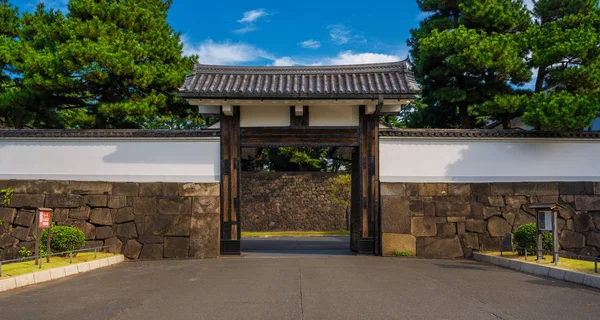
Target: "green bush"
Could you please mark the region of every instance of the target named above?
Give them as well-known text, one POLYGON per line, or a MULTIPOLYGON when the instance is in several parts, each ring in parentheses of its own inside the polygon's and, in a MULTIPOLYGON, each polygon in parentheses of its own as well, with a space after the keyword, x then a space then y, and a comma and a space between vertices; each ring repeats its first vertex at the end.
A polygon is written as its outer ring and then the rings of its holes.
MULTIPOLYGON (((514 236, 514 243, 516 247, 525 248, 531 253, 536 252, 536 223, 531 223, 522 225, 515 231, 514 236)), ((545 250, 551 251, 553 246, 552 239, 552 234, 548 232, 544 232, 543 235, 542 247, 545 250)), ((523 249, 517 250, 522 254, 523 249)))
MULTIPOLYGON (((67 226, 58 226, 52 225, 51 230, 51 239, 50 248, 53 253, 63 252, 75 250, 80 249, 85 245, 85 234, 81 231, 75 227, 67 226)), ((47 240, 47 230, 44 231, 40 240, 40 252, 45 251, 47 240)))
POLYGON ((411 253, 407 251, 403 251, 395 250, 394 253, 395 256, 400 257, 406 257, 411 256, 411 253))

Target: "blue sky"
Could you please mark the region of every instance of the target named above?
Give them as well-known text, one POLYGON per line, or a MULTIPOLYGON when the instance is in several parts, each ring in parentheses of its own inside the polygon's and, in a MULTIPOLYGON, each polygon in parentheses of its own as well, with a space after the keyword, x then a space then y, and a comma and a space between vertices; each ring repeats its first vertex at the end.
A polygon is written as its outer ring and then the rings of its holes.
MULTIPOLYGON (((174 29, 181 32, 184 45, 184 53, 198 55, 202 64, 250 65, 303 65, 350 64, 397 61, 407 58, 409 52, 405 42, 410 35, 409 30, 418 26, 418 22, 424 17, 414 0, 362 1, 350 0, 340 1, 324 0, 286 1, 206 1, 174 0, 167 19, 174 29)), ((31 11, 38 0, 14 0, 10 1, 22 11, 31 11)), ((65 11, 67 0, 45 0, 47 6, 65 11)))

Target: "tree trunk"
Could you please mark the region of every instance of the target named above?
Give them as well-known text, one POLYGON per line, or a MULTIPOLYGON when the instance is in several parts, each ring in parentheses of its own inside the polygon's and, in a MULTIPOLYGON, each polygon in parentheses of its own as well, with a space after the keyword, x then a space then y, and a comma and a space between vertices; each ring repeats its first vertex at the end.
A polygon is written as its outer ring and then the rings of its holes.
POLYGON ((346 207, 346 223, 347 227, 346 231, 350 231, 351 225, 350 211, 350 207, 346 207))
POLYGON ((473 125, 470 117, 468 113, 468 106, 463 102, 462 101, 459 105, 459 118, 461 125, 462 129, 472 129, 473 125))
POLYGON ((501 118, 503 129, 511 129, 510 115, 506 113, 501 115, 501 118))
POLYGON ((543 90, 543 85, 544 79, 546 72, 546 68, 545 66, 538 68, 538 75, 536 81, 535 90, 536 94, 538 92, 542 92, 543 90))

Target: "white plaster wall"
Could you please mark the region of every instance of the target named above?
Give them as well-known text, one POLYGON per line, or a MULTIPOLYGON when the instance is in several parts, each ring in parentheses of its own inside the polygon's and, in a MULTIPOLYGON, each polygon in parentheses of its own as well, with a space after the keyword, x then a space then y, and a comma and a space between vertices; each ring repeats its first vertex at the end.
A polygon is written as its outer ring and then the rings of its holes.
POLYGON ((462 140, 381 137, 380 142, 380 181, 385 182, 469 182, 580 181, 600 181, 600 140, 550 139, 512 139, 462 140))
POLYGON ((40 139, 36 140, 18 139, 0 139, 0 179, 37 179, 60 180, 99 181, 158 182, 218 182, 220 178, 220 145, 218 139, 193 138, 189 139, 152 140, 96 139, 40 139))
POLYGON ((322 106, 309 106, 309 126, 319 127, 320 126, 359 126, 359 110, 358 106, 337 105, 324 105, 322 106))
POLYGON ((240 127, 269 127, 290 126, 290 106, 240 106, 240 127))

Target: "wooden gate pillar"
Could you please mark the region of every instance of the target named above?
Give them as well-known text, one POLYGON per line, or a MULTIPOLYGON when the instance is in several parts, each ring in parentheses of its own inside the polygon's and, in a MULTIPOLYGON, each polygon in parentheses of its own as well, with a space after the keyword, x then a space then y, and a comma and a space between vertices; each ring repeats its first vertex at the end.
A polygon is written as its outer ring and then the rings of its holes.
POLYGON ((360 106, 359 123, 359 146, 353 158, 352 215, 351 245, 353 251, 366 254, 379 254, 380 249, 379 222, 379 120, 377 114, 367 115, 365 106, 360 106))
POLYGON ((241 252, 240 245, 241 231, 239 227, 240 215, 240 202, 241 188, 240 173, 241 169, 240 162, 240 115, 239 106, 235 106, 226 110, 229 115, 224 114, 223 106, 221 107, 220 128, 221 164, 220 162, 221 180, 221 192, 220 203, 221 207, 220 252, 223 255, 239 255, 241 252))

